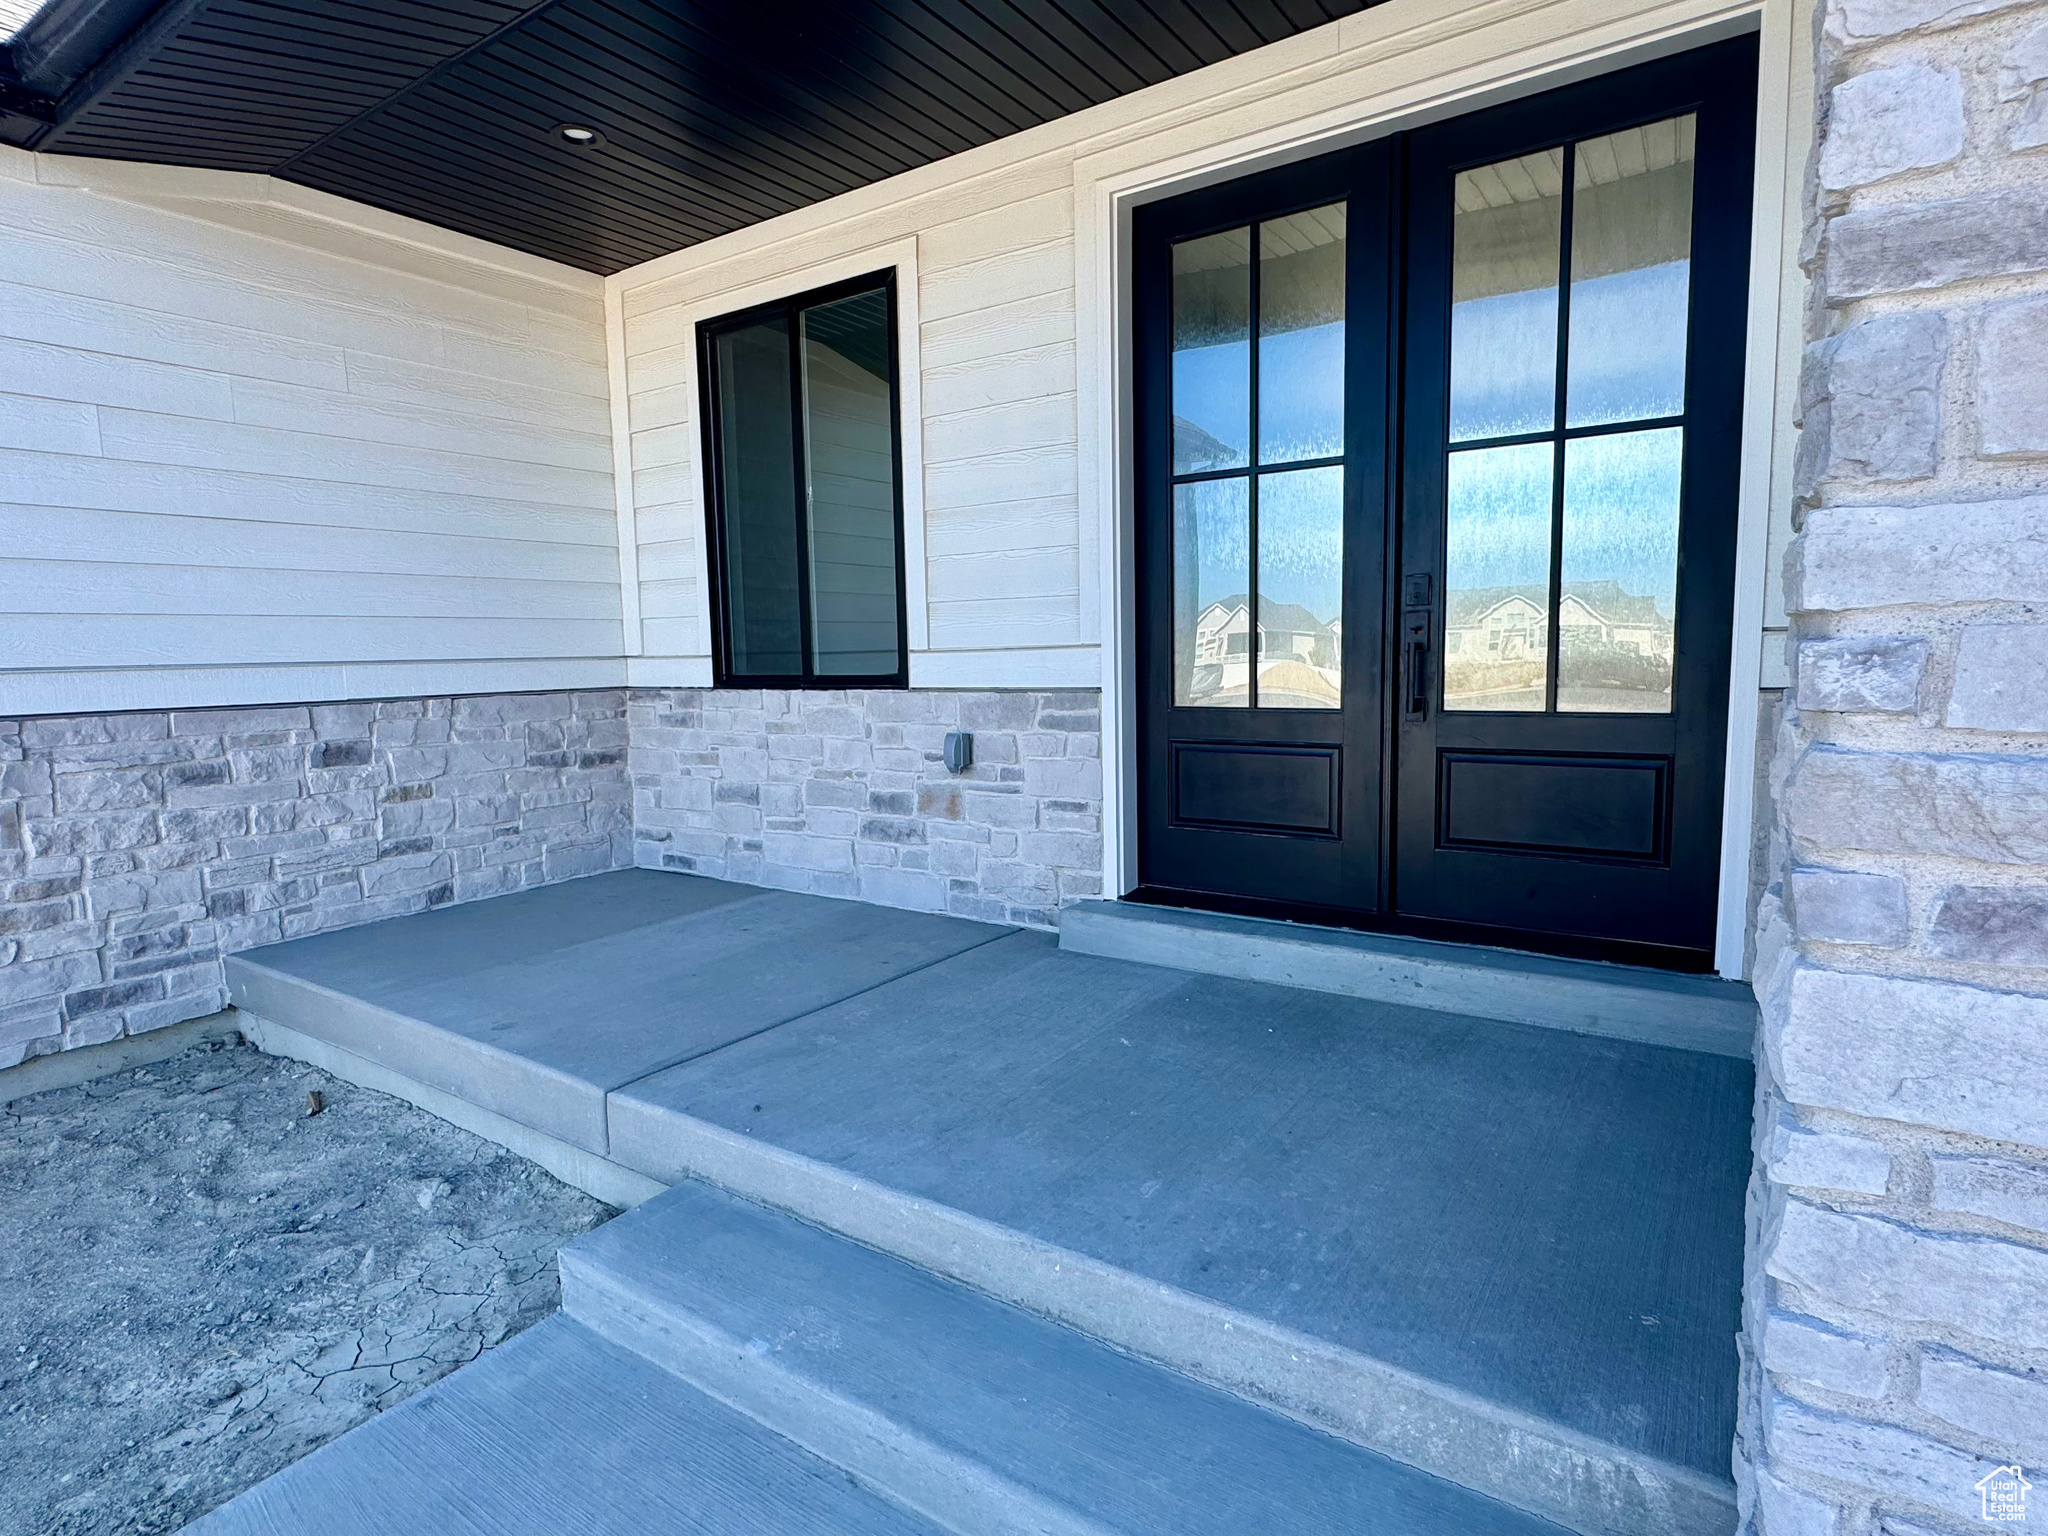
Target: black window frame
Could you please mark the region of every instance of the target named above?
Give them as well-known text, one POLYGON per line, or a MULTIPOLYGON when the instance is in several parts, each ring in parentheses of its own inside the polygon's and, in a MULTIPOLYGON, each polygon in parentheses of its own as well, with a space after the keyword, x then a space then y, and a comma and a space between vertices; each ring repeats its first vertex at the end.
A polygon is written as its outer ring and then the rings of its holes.
POLYGON ((897 274, 892 266, 699 322, 696 328, 706 519, 706 549, 715 681, 718 687, 820 690, 908 688, 908 632, 901 368, 897 274), (816 671, 812 630, 810 506, 806 490, 808 472, 803 425, 800 313, 807 309, 878 289, 884 290, 887 320, 896 590, 897 666, 886 674, 822 674, 816 671), (777 316, 785 320, 790 340, 792 453, 797 529, 799 654, 805 670, 799 674, 736 673, 732 667, 727 536, 719 409, 717 338, 727 333, 777 316))

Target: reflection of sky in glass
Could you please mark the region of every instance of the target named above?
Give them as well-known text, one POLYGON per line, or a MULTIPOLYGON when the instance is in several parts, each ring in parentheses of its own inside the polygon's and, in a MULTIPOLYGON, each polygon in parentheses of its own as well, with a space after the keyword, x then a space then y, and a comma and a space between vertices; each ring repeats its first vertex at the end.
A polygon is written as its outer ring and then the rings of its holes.
POLYGON ((1342 517, 1343 468, 1333 467, 1263 475, 1259 481, 1259 588, 1262 604, 1298 604, 1327 625, 1341 615, 1343 556, 1342 517))
POLYGON ((1540 602, 1548 588, 1550 559, 1552 444, 1542 443, 1452 453, 1448 464, 1445 586, 1450 594, 1482 588, 1529 587, 1540 602))
POLYGON ((1268 335, 1260 343, 1261 460, 1267 464, 1339 456, 1343 451, 1344 355, 1344 327, 1342 321, 1268 335))
POLYGON ((1549 429, 1554 412, 1557 315, 1556 288, 1549 287, 1469 300, 1453 305, 1450 428, 1452 441, 1474 440, 1549 429))
MULTIPOLYGON (((1674 263, 1586 280, 1574 284, 1570 324, 1570 421, 1576 426, 1681 414, 1683 409, 1689 262, 1674 263)), ((1552 421, 1556 327, 1554 292, 1541 290, 1469 300, 1453 307, 1451 437, 1456 442, 1549 429, 1552 421)))
POLYGON ((1573 440, 1567 444, 1561 576, 1565 589, 1612 581, 1630 596, 1653 598, 1658 614, 1667 621, 1674 617, 1683 439, 1682 428, 1667 428, 1644 432, 1620 433, 1573 440))
POLYGON ((1570 312, 1568 422, 1574 426, 1649 419, 1683 413, 1689 261, 1674 262, 1574 282, 1570 312))
POLYGON ((1241 466, 1248 462, 1250 397, 1248 340, 1225 344, 1177 349, 1173 355, 1172 380, 1175 473, 1241 466))
POLYGON ((1249 516, 1247 482, 1239 477, 1175 487, 1175 541, 1177 556, 1193 555, 1196 611, 1224 598, 1245 598, 1249 589, 1249 516))

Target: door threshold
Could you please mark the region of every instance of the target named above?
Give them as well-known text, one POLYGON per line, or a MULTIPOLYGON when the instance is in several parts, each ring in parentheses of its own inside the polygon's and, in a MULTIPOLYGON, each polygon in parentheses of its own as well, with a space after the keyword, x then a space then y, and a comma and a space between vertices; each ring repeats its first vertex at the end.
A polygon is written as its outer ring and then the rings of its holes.
POLYGON ((1476 948, 1593 962, 1631 969, 1714 976, 1713 949, 1656 944, 1594 936, 1553 933, 1395 914, 1367 913, 1354 909, 1143 884, 1126 894, 1121 900, 1149 906, 1183 908, 1465 948, 1476 948))
POLYGON ((1067 951, 1344 995, 1399 1005, 1747 1059, 1751 1058, 1758 1013, 1755 997, 1746 984, 1709 976, 1491 947, 1162 904, 1153 892, 1146 900, 1077 902, 1061 913, 1060 947, 1067 951))

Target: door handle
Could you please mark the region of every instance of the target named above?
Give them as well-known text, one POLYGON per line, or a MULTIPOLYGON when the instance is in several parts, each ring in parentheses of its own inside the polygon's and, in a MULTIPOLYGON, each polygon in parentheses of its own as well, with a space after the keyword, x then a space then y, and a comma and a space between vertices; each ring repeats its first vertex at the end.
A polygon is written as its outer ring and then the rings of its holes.
POLYGON ((1407 719, 1418 720, 1426 717, 1428 700, 1427 673, 1428 641, 1430 630, 1430 609, 1410 609, 1404 616, 1403 670, 1405 679, 1404 712, 1407 719))

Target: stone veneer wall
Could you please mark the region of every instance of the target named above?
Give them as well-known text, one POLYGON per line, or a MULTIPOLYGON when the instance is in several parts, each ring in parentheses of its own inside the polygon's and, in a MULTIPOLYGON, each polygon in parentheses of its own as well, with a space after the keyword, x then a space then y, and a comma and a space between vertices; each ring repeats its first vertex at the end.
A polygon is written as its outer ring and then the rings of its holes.
POLYGON ((1098 692, 650 690, 631 694, 632 771, 638 864, 993 921, 1050 927, 1062 902, 1102 892, 1100 701, 1098 692), (948 773, 942 758, 943 737, 955 728, 973 733, 974 765, 962 776, 948 773))
POLYGON ((151 1030, 215 1011, 225 1004, 221 956, 237 949, 631 864, 624 693, 600 692, 0 720, 0 1069, 32 1056, 151 1030))
POLYGON ((2048 999, 2048 440, 2048 5, 2011 0, 1828 0, 1816 53, 1823 120, 1805 249, 1811 285, 1799 479, 1801 529, 1786 571, 1795 632, 1795 686, 1777 735, 1774 883, 1763 905, 1756 979, 1764 1010, 1738 1474, 1750 1528, 1767 1536, 1903 1536, 1985 1529, 1976 1483, 2001 1463, 2021 1462, 2036 1485, 2033 1520, 2048 1524, 2048 999))

